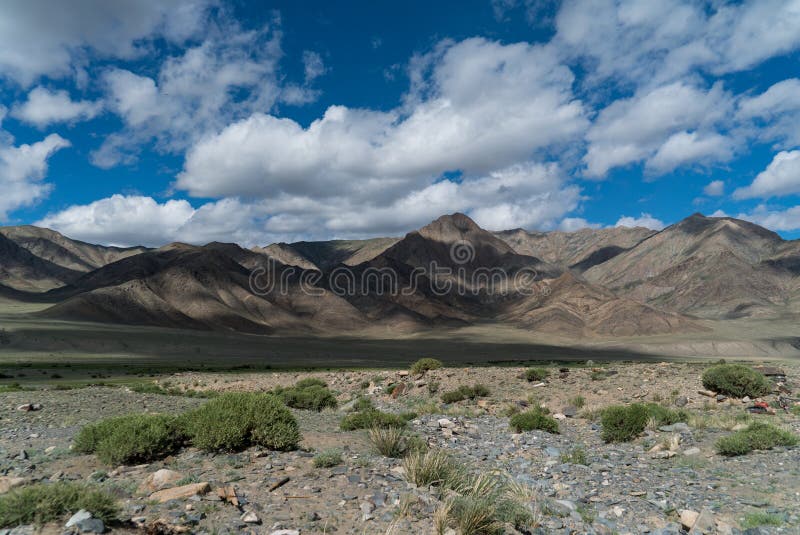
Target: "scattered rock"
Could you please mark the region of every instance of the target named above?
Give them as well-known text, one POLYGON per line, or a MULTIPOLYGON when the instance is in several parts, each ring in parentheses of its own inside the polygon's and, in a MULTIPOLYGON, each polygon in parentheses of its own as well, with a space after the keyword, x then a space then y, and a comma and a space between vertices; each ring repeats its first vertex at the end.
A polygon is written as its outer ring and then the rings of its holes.
POLYGON ((260 524, 261 522, 260 518, 252 511, 247 511, 241 516, 241 520, 246 523, 251 524, 260 524))
POLYGON ((210 490, 210 486, 208 482, 200 482, 167 489, 156 492, 150 495, 149 499, 164 503, 171 500, 188 498, 195 495, 202 495, 206 493, 210 490))
POLYGON ((141 493, 152 493, 166 488, 181 480, 184 476, 180 473, 167 469, 160 469, 146 477, 139 487, 138 491, 141 493))
POLYGON ((686 529, 691 529, 694 525, 700 513, 695 511, 689 510, 683 510, 679 512, 681 525, 686 529))
POLYGON ((680 396, 675 399, 674 404, 675 406, 679 407, 683 407, 687 405, 688 403, 688 398, 685 396, 680 396))
POLYGON ((70 517, 70 518, 65 525, 66 528, 77 526, 79 522, 91 519, 92 515, 88 510, 81 509, 70 517))
POLYGON ((446 418, 442 418, 437 421, 438 428, 442 428, 451 429, 457 426, 456 425, 456 424, 452 421, 446 418))
POLYGON ((0 494, 6 493, 12 489, 20 486, 25 484, 27 480, 24 478, 20 477, 0 476, 0 494))
POLYGON ((38 403, 26 403, 16 407, 16 411, 28 412, 41 410, 42 406, 38 403))
POLYGON ((683 451, 683 455, 688 456, 692 456, 699 455, 701 452, 700 448, 694 447, 690 447, 683 451))
POLYGON ((77 527, 81 533, 90 533, 101 534, 105 532, 106 530, 105 526, 102 520, 95 518, 90 518, 82 520, 77 523, 77 527))

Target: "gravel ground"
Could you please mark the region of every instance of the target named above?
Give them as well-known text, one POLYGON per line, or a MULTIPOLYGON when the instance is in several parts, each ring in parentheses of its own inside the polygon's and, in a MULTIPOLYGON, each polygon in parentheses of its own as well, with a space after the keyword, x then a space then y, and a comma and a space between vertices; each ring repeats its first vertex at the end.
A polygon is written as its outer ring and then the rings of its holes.
MULTIPOLYGON (((20 477, 26 482, 63 479, 93 481, 121 499, 124 522, 110 527, 119 532, 170 533, 353 533, 434 533, 431 520, 440 498, 437 489, 417 488, 404 480, 400 460, 384 458, 373 452, 364 431, 344 432, 337 426, 349 401, 359 394, 370 398, 378 407, 392 412, 417 411, 420 415, 410 423, 409 432, 424 438, 430 446, 444 448, 465 466, 477 471, 498 470, 535 490, 535 507, 540 520, 534 533, 681 533, 680 511, 689 509, 711 519, 709 533, 800 533, 800 448, 781 448, 728 459, 714 453, 713 442, 730 432, 729 423, 749 405, 739 400, 718 401, 699 394, 702 365, 681 363, 619 364, 553 369, 541 387, 522 378, 523 368, 445 368, 416 379, 403 371, 349 371, 312 373, 176 374, 158 379, 159 384, 199 390, 264 390, 310 376, 322 377, 339 396, 340 409, 320 412, 294 411, 304 435, 299 451, 271 452, 252 449, 236 454, 207 454, 191 448, 157 462, 136 467, 105 466, 94 457, 70 452, 71 437, 84 425, 110 416, 135 412, 177 413, 204 403, 201 398, 134 393, 123 387, 90 387, 71 390, 40 390, 0 394, 0 471, 5 478, 20 477), (664 430, 652 429, 631 443, 604 444, 592 410, 614 403, 626 403, 640 400, 683 405, 701 421, 664 430), (147 476, 160 469, 176 471, 184 483, 208 482, 212 492, 157 504, 138 489, 147 476), (516 434, 508 427, 507 409, 540 402, 554 413, 575 414, 560 420, 560 435, 537 431, 516 434), (438 402, 442 391, 479 381, 492 391, 488 398, 447 405, 438 402), (343 452, 343 464, 330 468, 313 467, 314 452, 333 448, 343 452), (767 513, 779 525, 743 528, 753 513, 767 513), (218 498, 216 488, 233 486, 240 501, 239 507, 218 498), (672 440, 673 453, 650 453, 652 446, 672 440), (16 408, 25 403, 40 403, 41 410, 25 412, 16 408), (390 384, 403 383, 403 394, 387 395, 390 384), (585 453, 585 464, 568 461, 569 453, 585 453), (584 407, 572 411, 576 396, 582 396, 584 407), (271 486, 288 478, 287 482, 271 491, 271 486)), ((781 411, 775 415, 755 415, 800 433, 800 417, 781 411)), ((800 386, 800 365, 782 364, 790 387, 800 386)), ((41 533, 64 533, 64 523, 38 528, 41 533)), ((33 533, 34 527, 20 527, 14 533, 33 533)))

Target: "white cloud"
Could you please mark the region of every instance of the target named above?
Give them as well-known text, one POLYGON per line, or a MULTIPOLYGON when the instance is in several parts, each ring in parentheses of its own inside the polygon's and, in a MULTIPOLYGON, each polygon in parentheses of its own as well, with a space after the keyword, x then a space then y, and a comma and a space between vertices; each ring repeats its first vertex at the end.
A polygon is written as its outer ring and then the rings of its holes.
POLYGON ((0 137, 0 190, 2 194, 0 198, 0 220, 6 220, 10 212, 18 208, 31 205, 45 197, 50 190, 50 185, 41 182, 47 172, 48 166, 47 162, 50 156, 59 150, 70 145, 67 140, 56 134, 51 134, 43 140, 32 144, 24 144, 17 146, 10 144, 6 145, 0 137))
POLYGON ((662 230, 666 225, 660 220, 652 216, 648 213, 641 213, 639 218, 628 216, 622 216, 614 226, 617 227, 643 227, 655 230, 662 230))
POLYGON ((783 209, 771 209, 762 204, 756 207, 752 212, 746 213, 740 213, 737 218, 747 220, 775 231, 791 231, 800 229, 800 206, 795 206, 783 209))
POLYGON ((327 70, 320 54, 316 52, 307 50, 303 52, 304 74, 306 83, 309 83, 325 73, 327 70))
POLYGON ((744 199, 757 197, 766 198, 800 193, 800 150, 782 151, 776 154, 765 170, 758 174, 750 186, 735 190, 733 196, 737 199, 744 199))
POLYGON ((570 87, 573 79, 571 72, 557 62, 550 49, 521 43, 506 46, 477 38, 458 43, 443 43, 434 55, 417 61, 431 66, 415 77, 404 107, 386 112, 330 106, 323 116, 304 128, 291 119, 257 113, 222 130, 219 135, 203 139, 190 149, 176 186, 196 196, 273 197, 280 194, 305 195, 316 198, 347 194, 359 199, 386 203, 409 191, 433 183, 442 173, 458 169, 466 176, 480 176, 531 158, 535 153, 559 147, 583 132, 587 123, 581 103, 573 98, 570 87))
POLYGON ((595 223, 591 223, 583 218, 568 217, 563 219, 558 226, 558 230, 566 232, 574 232, 583 229, 596 229, 601 227, 601 225, 595 223))
POLYGON ((726 118, 732 105, 732 99, 719 82, 706 91, 682 82, 676 83, 641 92, 629 98, 617 100, 602 110, 587 134, 589 146, 584 158, 587 167, 586 174, 590 177, 602 177, 612 168, 646 160, 650 172, 664 172, 689 163, 725 160, 731 156, 731 142, 713 130, 716 124, 726 118))
POLYGON ((29 92, 26 101, 14 107, 12 115, 17 118, 41 128, 57 122, 70 122, 78 120, 87 120, 96 116, 102 110, 102 103, 85 100, 73 101, 66 90, 59 90, 51 91, 43 87, 37 87, 29 92))
POLYGON ((588 77, 590 83, 595 84, 605 80, 639 86, 653 86, 680 79, 697 69, 716 74, 746 70, 771 57, 795 50, 800 46, 800 5, 797 0, 752 0, 735 4, 678 0, 664 0, 657 2, 645 0, 570 0, 563 4, 556 18, 556 41, 568 56, 584 58, 590 67, 588 77))
POLYGON ((714 180, 705 186, 703 190, 704 193, 709 196, 720 196, 724 195, 725 185, 724 181, 720 180, 714 180))
POLYGON ((737 118, 746 123, 751 122, 750 128, 757 139, 768 141, 777 140, 781 148, 792 148, 800 144, 800 79, 794 78, 784 80, 775 84, 759 95, 740 100, 737 112, 737 118))
POLYGON ((34 0, 18 1, 12 0, 0 3, 0 74, 27 87, 43 74, 52 77, 79 76, 90 54, 105 58, 131 59, 140 55, 147 46, 143 39, 162 37, 173 43, 181 43, 198 32, 206 16, 207 0, 144 0, 132 2, 109 2, 105 0, 73 0, 68 7, 56 8, 48 0, 34 0))

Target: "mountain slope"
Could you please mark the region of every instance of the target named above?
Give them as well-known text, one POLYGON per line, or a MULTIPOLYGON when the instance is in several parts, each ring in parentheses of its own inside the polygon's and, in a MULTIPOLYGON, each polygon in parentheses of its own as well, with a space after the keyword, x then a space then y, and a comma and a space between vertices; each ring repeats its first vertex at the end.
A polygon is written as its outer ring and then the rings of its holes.
POLYGON ((587 280, 608 288, 630 298, 674 311, 687 312, 709 318, 771 315, 787 304, 788 293, 796 276, 786 263, 792 255, 792 246, 774 233, 751 223, 733 218, 715 218, 695 214, 646 239, 631 249, 589 269, 584 274, 587 280))
POLYGON ((317 269, 323 271, 329 270, 340 264, 351 266, 371 260, 396 243, 399 238, 374 238, 363 240, 335 240, 310 242, 304 241, 292 243, 280 243, 272 244, 262 248, 257 247, 252 250, 270 256, 282 263, 296 266, 306 269, 317 269))
POLYGON ((0 283, 6 287, 27 292, 40 292, 61 286, 79 276, 80 272, 64 267, 47 260, 40 258, 0 233, 0 283))
POLYGON ((554 231, 550 232, 534 232, 518 229, 497 232, 493 233, 514 248, 517 252, 537 257, 565 269, 569 267, 582 272, 621 253, 653 235, 656 231, 639 227, 635 228, 618 227, 605 229, 583 229, 573 232, 554 231))
POLYGON ((57 232, 49 229, 27 225, 21 226, 0 227, 0 233, 39 258, 73 271, 86 272, 126 257, 138 254, 148 249, 143 247, 119 248, 91 244, 68 238, 57 232))

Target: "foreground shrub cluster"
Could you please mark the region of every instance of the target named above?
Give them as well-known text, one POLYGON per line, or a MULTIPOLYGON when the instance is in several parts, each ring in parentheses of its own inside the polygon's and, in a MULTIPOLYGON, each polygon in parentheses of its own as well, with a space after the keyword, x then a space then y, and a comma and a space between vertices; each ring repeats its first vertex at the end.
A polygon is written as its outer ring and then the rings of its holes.
POLYGON ((277 388, 273 392, 281 398, 287 406, 298 409, 320 411, 326 408, 336 408, 337 404, 337 400, 333 393, 328 389, 325 382, 314 378, 308 378, 297 382, 294 386, 286 388, 277 388))
POLYGON ((410 368, 410 373, 417 375, 421 375, 428 371, 442 368, 443 364, 440 360, 432 358, 422 358, 415 362, 410 368))
POLYGON ((772 389, 772 385, 769 379, 762 374, 746 366, 737 364, 719 364, 709 368, 702 374, 702 383, 705 388, 728 396, 739 398, 747 396, 754 398, 768 394, 772 389))
POLYGON ((185 441, 185 433, 177 417, 165 415, 132 414, 108 419, 85 427, 75 437, 74 446, 77 451, 84 453, 95 453, 102 462, 109 464, 132 464, 149 461, 160 458, 176 451, 185 441))
POLYGON ((766 423, 754 422, 746 428, 718 440, 715 445, 716 451, 720 454, 728 456, 744 455, 754 450, 766 450, 778 446, 790 447, 798 444, 798 437, 790 432, 766 423))
POLYGON ((441 397, 442 402, 447 403, 454 403, 468 399, 473 400, 480 397, 487 397, 490 393, 489 389, 484 385, 480 384, 476 384, 472 386, 463 385, 454 390, 443 393, 441 397))
POLYGON ((634 439, 642 433, 650 421, 657 426, 673 424, 679 422, 686 422, 689 418, 689 413, 684 410, 673 410, 654 403, 643 404, 638 402, 627 406, 620 405, 610 406, 603 410, 601 414, 602 437, 605 442, 626 442, 634 439))
POLYGON ((540 407, 536 407, 523 412, 514 414, 509 421, 510 426, 517 432, 536 430, 542 430, 554 434, 559 434, 559 429, 558 422, 552 417, 548 413, 547 409, 540 407))
POLYGON ((155 460, 170 454, 187 443, 207 451, 236 451, 255 445, 274 450, 285 450, 295 448, 301 437, 296 420, 279 397, 268 393, 226 393, 214 398, 198 408, 178 416, 136 414, 112 418, 84 427, 74 439, 74 448, 81 453, 94 453, 104 462, 110 464, 130 464, 155 460))
POLYGON ((0 527, 9 528, 27 524, 42 524, 60 519, 68 514, 73 514, 82 509, 89 511, 93 516, 102 520, 106 523, 116 520, 119 512, 115 498, 89 485, 73 482, 58 482, 53 484, 40 483, 16 489, 0 497, 0 527))
POLYGON ((530 368, 525 371, 525 378, 530 382, 537 382, 544 381, 549 375, 549 371, 545 368, 530 368))

